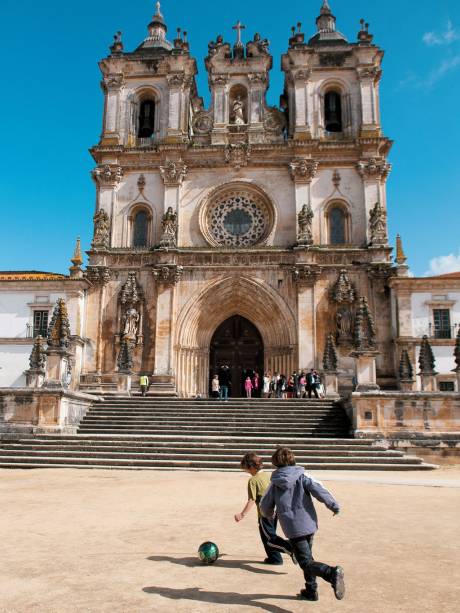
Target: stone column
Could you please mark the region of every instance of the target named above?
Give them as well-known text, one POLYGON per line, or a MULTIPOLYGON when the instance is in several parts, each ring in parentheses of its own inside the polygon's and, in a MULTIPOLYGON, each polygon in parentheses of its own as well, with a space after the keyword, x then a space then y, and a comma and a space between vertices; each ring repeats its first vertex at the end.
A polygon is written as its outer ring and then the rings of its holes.
POLYGON ((376 351, 356 351, 351 354, 355 359, 355 368, 357 385, 356 392, 377 391, 381 388, 377 385, 376 368, 376 357, 379 353, 376 351))
POLYGON ((174 354, 175 314, 175 299, 176 285, 179 281, 184 271, 181 266, 165 264, 154 268, 153 273, 157 283, 157 300, 156 317, 155 340, 155 364, 153 378, 153 383, 175 383, 174 360, 174 354))
POLYGON ((164 165, 160 166, 161 175, 165 186, 164 197, 164 214, 167 215, 168 211, 172 211, 176 216, 176 225, 175 236, 170 235, 166 237, 162 235, 161 245, 170 248, 176 248, 178 244, 178 238, 180 209, 179 205, 180 201, 180 192, 183 181, 187 175, 188 169, 185 163, 181 159, 177 160, 167 160, 164 165))
POLYGON ((311 132, 308 115, 309 115, 308 102, 308 81, 311 75, 311 70, 298 70, 293 76, 293 95, 295 103, 295 119, 294 140, 309 140, 311 137, 311 132))
POLYGON ((169 88, 168 121, 167 137, 166 140, 170 143, 181 143, 183 134, 181 123, 185 77, 183 74, 171 74, 167 76, 169 88))
POLYGON ((65 349, 55 348, 48 347, 47 352, 47 358, 44 387, 48 387, 68 388, 70 383, 68 377, 71 353, 65 349))
POLYGON ((212 144, 225 144, 227 129, 229 121, 229 115, 228 76, 222 74, 211 76, 214 114, 214 123, 211 136, 212 144))
POLYGON ((379 124, 378 103, 377 87, 381 74, 381 69, 377 66, 362 67, 358 71, 358 75, 361 93, 361 107, 362 111, 361 124, 361 137, 374 136, 378 133, 380 128, 379 124))
POLYGON ((252 143, 263 142, 265 135, 263 120, 263 110, 264 94, 266 89, 267 77, 263 74, 250 74, 248 76, 250 84, 249 95, 248 93, 249 107, 248 128, 249 142, 252 143))
POLYGON ((123 74, 107 74, 101 83, 102 89, 105 95, 104 122, 104 126, 102 140, 102 144, 119 144, 119 106, 120 108, 119 100, 120 90, 124 82, 123 74))
POLYGON ((315 365, 316 359, 316 346, 315 293, 315 285, 321 273, 321 269, 315 266, 297 265, 292 271, 294 283, 297 285, 297 302, 298 350, 298 363, 297 367, 302 370, 312 369, 315 365))

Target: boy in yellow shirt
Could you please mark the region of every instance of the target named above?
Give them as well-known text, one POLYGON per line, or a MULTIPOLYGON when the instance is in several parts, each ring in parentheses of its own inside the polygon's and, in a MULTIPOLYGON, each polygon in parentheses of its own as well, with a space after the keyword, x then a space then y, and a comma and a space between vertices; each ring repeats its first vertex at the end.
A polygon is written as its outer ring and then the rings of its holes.
POLYGON ((264 517, 260 514, 259 505, 262 498, 270 484, 270 475, 262 470, 263 466, 263 462, 261 458, 253 452, 245 453, 245 455, 241 461, 241 468, 251 476, 248 482, 248 500, 242 511, 234 516, 235 522, 240 522, 255 505, 257 507, 259 532, 267 556, 263 563, 274 565, 282 565, 283 561, 279 550, 287 553, 292 549, 287 542, 276 534, 277 517, 272 520, 264 517), (270 541, 275 540, 279 545, 286 544, 286 550, 283 546, 273 547, 270 541))

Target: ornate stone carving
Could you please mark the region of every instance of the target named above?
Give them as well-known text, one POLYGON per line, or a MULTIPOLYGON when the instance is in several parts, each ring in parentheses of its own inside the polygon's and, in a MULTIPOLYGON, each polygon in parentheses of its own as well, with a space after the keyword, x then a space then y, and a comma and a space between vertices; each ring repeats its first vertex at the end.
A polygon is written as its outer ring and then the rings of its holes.
POLYGON ((46 363, 46 351, 44 345, 44 341, 43 337, 39 335, 34 339, 34 343, 32 349, 29 359, 30 370, 44 372, 46 363))
POLYGON ((129 272, 127 280, 123 286, 120 292, 120 301, 122 305, 131 307, 139 303, 141 299, 142 294, 142 290, 138 284, 136 274, 135 272, 129 272))
POLYGON ((356 291, 354 286, 349 279, 346 270, 342 269, 336 282, 333 286, 330 293, 330 297, 332 301, 338 304, 353 304, 356 300, 356 291))
POLYGON ((306 205, 305 203, 302 208, 298 215, 298 245, 310 245, 313 243, 312 230, 312 224, 314 215, 310 204, 306 205))
POLYGON ((111 279, 111 272, 109 268, 105 266, 88 266, 85 272, 85 277, 94 285, 106 285, 111 279))
POLYGON ((294 75, 294 79, 298 81, 307 81, 311 78, 312 70, 308 69, 300 69, 302 70, 297 70, 294 75))
POLYGON ((169 74, 167 75, 167 79, 168 83, 171 88, 179 88, 184 84, 185 76, 184 74, 180 73, 172 73, 174 74, 169 74))
POLYGON ((322 270, 319 266, 299 265, 292 268, 291 270, 294 282, 299 285, 311 285, 315 284, 318 278, 320 277, 322 270))
POLYGON ((94 234, 92 244, 92 249, 107 249, 110 244, 110 224, 109 217, 107 213, 104 209, 100 209, 93 217, 94 227, 94 234))
POLYGON ((264 124, 265 130, 274 134, 282 135, 286 128, 286 118, 284 113, 275 107, 270 107, 265 110, 264 120, 264 124))
POLYGON ((248 42, 246 46, 246 51, 247 57, 257 57, 269 55, 269 50, 268 50, 270 43, 268 39, 263 39, 259 33, 255 33, 253 41, 248 42))
POLYGON ((173 211, 173 207, 169 207, 163 217, 162 222, 163 231, 160 244, 160 248, 177 248, 177 232, 178 226, 177 217, 177 213, 173 211))
POLYGON ((347 59, 351 55, 348 51, 344 53, 319 53, 319 60, 320 66, 327 67, 343 67, 347 59))
POLYGON ((92 171, 92 175, 95 181, 101 186, 107 186, 105 187, 115 186, 119 184, 123 177, 124 172, 122 166, 114 166, 106 165, 102 167, 98 166, 92 171))
POLYGON ((123 338, 121 342, 119 354, 117 360, 118 371, 127 374, 131 374, 133 366, 133 362, 134 344, 130 340, 123 338))
POLYGON ((186 164, 181 160, 177 161, 170 161, 172 160, 166 162, 165 166, 160 166, 160 171, 165 185, 176 186, 181 185, 188 172, 188 168, 186 164))
POLYGON ((144 174, 140 174, 137 183, 137 185, 140 192, 142 194, 144 189, 146 185, 146 180, 144 174))
POLYGON ((310 183, 316 175, 318 170, 319 164, 317 161, 310 159, 294 159, 289 166, 291 177, 295 182, 301 182, 310 183))
POLYGON ((122 52, 124 47, 123 45, 122 38, 122 32, 118 30, 114 36, 114 40, 113 43, 110 47, 110 50, 112 54, 118 54, 122 52))
POLYGON ((251 147, 248 143, 242 142, 236 143, 228 144, 225 149, 225 163, 234 166, 237 171, 242 167, 246 167, 248 163, 251 156, 251 147))
POLYGON ((115 91, 119 90, 124 83, 124 78, 123 74, 120 73, 116 74, 110 74, 104 77, 103 81, 101 82, 101 86, 104 92, 115 91))
POLYGON ((336 372, 338 362, 337 353, 334 341, 334 336, 331 334, 327 336, 327 338, 323 358, 323 367, 326 372, 336 372))
POLYGON ((436 375, 435 368, 435 360, 433 352, 427 336, 425 335, 422 339, 419 356, 419 362, 420 374, 423 375, 432 376, 436 375))
POLYGON ((368 160, 362 160, 356 163, 356 167, 358 172, 363 179, 368 180, 376 180, 385 181, 389 174, 392 168, 391 164, 383 160, 376 160, 375 158, 371 158, 368 160))
POLYGON ((340 187, 341 181, 341 175, 340 173, 336 168, 333 173, 332 180, 333 186, 334 184, 335 189, 337 189, 340 187))
POLYGON ((49 348, 58 348, 63 349, 69 347, 70 343, 70 324, 68 316, 67 307, 64 299, 61 298, 57 300, 47 334, 47 343, 49 348))
POLYGON ((413 367, 407 349, 403 349, 401 353, 399 368, 399 380, 406 382, 413 382, 413 367))
POLYGON ((153 268, 153 275, 156 280, 161 283, 168 285, 173 285, 177 284, 180 280, 183 274, 183 267, 179 265, 161 265, 153 268))
POLYGON ((138 312, 133 306, 127 309, 122 318, 122 333, 123 339, 134 341, 137 339, 138 327, 140 316, 138 312))
POLYGON ((215 41, 210 41, 208 44, 208 57, 211 57, 217 54, 221 48, 225 47, 225 52, 230 56, 230 45, 227 43, 225 43, 222 35, 218 35, 215 41))
POLYGON ((385 210, 378 201, 370 212, 369 222, 370 242, 371 246, 384 246, 388 243, 387 230, 387 214, 385 210))
POLYGON ((362 297, 355 317, 354 334, 354 345, 356 352, 369 351, 374 351, 376 346, 376 336, 374 320, 370 312, 366 297, 362 297))
POLYGON ((213 85, 222 87, 226 85, 227 84, 229 80, 229 76, 228 75, 220 74, 216 74, 218 75, 214 75, 211 77, 211 81, 213 85))
POLYGON ((213 125, 213 119, 211 113, 203 110, 199 110, 195 115, 193 119, 193 128, 194 132, 198 135, 204 135, 208 134, 212 131, 213 125))
POLYGON ((368 80, 377 81, 381 78, 382 70, 377 66, 373 66, 369 67, 364 67, 358 68, 358 76, 360 80, 368 80))

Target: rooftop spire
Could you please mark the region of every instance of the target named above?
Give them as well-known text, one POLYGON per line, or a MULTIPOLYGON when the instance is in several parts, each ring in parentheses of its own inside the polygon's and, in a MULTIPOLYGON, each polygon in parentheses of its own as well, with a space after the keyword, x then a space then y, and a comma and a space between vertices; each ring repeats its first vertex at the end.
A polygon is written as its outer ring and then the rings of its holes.
POLYGON ((75 247, 73 256, 71 260, 72 264, 70 268, 70 273, 71 277, 81 277, 83 273, 82 272, 81 267, 83 263, 83 259, 81 249, 81 244, 80 237, 77 237, 76 245, 75 247))
POLYGON ((317 28, 318 32, 309 42, 310 45, 321 43, 322 44, 342 44, 347 42, 345 36, 339 32, 336 31, 336 18, 333 14, 330 6, 328 0, 323 0, 319 15, 316 20, 317 28))
POLYGON ((172 44, 166 39, 167 27, 163 16, 161 12, 161 6, 160 2, 156 2, 156 13, 154 14, 151 22, 148 26, 149 36, 146 38, 141 46, 143 48, 155 48, 164 49, 169 51, 173 48, 172 44))

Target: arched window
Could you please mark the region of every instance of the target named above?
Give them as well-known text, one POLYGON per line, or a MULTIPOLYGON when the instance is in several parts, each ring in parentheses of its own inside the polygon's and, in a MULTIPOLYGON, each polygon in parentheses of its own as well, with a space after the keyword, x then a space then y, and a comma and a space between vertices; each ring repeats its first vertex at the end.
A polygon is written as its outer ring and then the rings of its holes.
POLYGON ((153 136, 155 129, 155 101, 151 99, 147 99, 142 101, 140 105, 139 114, 138 137, 141 138, 149 138, 153 136))
POLYGON ((333 91, 329 91, 325 96, 324 102, 325 106, 324 112, 325 116, 325 128, 327 132, 334 132, 332 133, 342 132, 343 127, 342 120, 342 102, 340 93, 333 91))
POLYGON ((134 218, 133 225, 133 230, 132 234, 133 238, 133 247, 138 248, 148 247, 148 241, 149 219, 148 215, 146 211, 140 210, 142 211, 137 212, 134 218))
POLYGON ((347 234, 346 227, 347 219, 346 214, 342 208, 338 206, 333 206, 330 210, 328 215, 329 221, 329 243, 333 245, 339 245, 347 243, 347 234))

